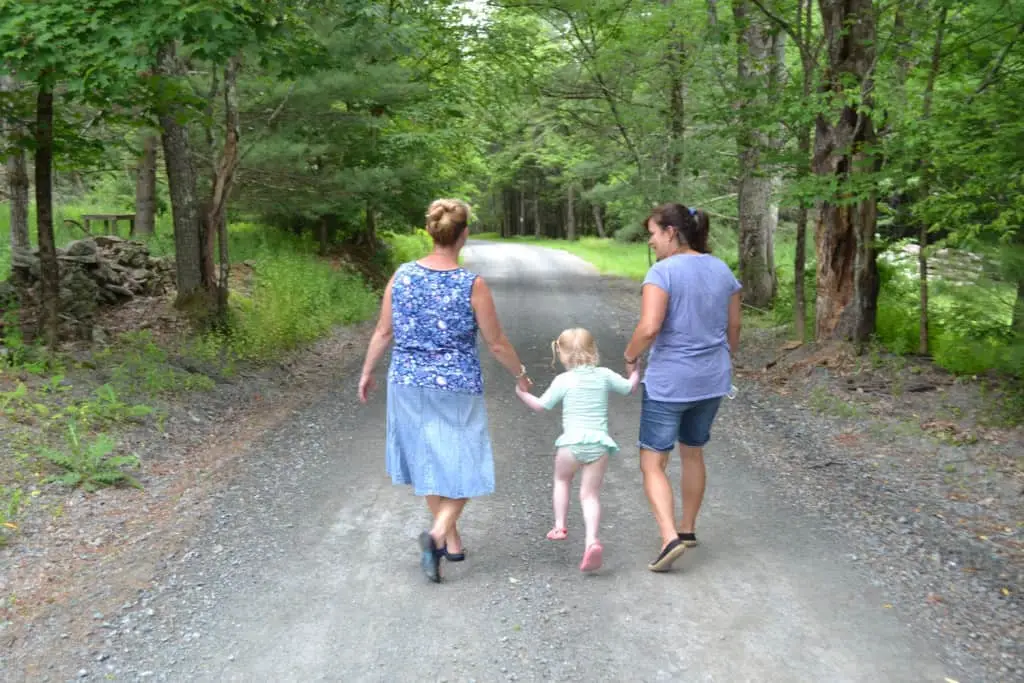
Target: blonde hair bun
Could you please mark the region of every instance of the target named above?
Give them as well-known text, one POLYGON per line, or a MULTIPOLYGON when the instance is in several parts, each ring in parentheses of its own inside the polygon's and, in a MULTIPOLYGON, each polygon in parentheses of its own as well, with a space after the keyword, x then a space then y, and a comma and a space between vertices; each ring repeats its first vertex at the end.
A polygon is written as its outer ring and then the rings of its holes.
POLYGON ((430 204, 426 214, 426 229, 436 244, 440 246, 449 246, 455 243, 467 226, 469 217, 469 206, 463 201, 456 199, 437 199, 430 204))

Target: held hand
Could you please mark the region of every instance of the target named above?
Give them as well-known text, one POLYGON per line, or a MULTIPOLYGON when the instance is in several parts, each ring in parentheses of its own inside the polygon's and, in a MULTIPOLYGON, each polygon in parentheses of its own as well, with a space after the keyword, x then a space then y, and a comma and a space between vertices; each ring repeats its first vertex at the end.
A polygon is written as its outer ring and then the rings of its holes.
POLYGON ((370 393, 376 389, 376 381, 373 375, 368 373, 362 373, 359 383, 358 392, 359 398, 362 403, 367 403, 370 393))
POLYGON ((518 379, 516 388, 517 394, 520 392, 528 393, 533 385, 532 379, 525 375, 518 379))
POLYGON ((640 377, 638 369, 634 369, 630 375, 629 379, 631 387, 631 393, 635 393, 639 386, 640 381, 640 377))

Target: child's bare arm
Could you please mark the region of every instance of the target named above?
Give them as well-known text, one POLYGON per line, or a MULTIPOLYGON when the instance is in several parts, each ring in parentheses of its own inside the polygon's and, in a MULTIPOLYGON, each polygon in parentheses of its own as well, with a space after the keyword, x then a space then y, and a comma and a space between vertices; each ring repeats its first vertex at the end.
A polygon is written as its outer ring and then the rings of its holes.
POLYGON ((517 386, 515 390, 518 397, 530 408, 536 412, 543 412, 545 408, 537 397, 528 392, 523 390, 517 386))
POLYGON ((567 390, 564 372, 563 375, 559 375, 539 398, 534 396, 529 391, 522 391, 517 385, 516 393, 523 402, 532 409, 537 412, 541 412, 545 410, 552 410, 563 398, 567 390))
POLYGON ((624 395, 634 393, 639 383, 639 373, 635 369, 628 379, 616 372, 605 367, 606 375, 608 379, 609 386, 611 390, 619 394, 624 395))

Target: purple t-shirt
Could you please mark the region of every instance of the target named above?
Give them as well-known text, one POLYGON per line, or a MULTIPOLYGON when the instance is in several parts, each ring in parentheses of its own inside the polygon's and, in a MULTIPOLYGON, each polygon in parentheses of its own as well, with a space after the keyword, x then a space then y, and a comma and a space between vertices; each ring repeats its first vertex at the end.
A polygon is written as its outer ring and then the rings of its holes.
POLYGON ((724 261, 708 254, 678 254, 659 261, 647 273, 643 285, 653 285, 668 293, 668 306, 663 324, 651 348, 643 382, 649 397, 658 401, 681 402, 695 401, 727 395, 730 389, 732 369, 727 337, 728 310, 730 297, 742 287, 724 261))

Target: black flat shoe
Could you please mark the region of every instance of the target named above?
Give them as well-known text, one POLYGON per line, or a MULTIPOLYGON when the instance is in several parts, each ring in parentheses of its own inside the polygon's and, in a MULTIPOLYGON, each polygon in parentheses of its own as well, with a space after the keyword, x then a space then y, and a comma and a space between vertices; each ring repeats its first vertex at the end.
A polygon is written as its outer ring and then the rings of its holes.
POLYGON ((457 553, 452 553, 448 551, 447 546, 443 546, 440 551, 443 557, 452 562, 461 562, 465 560, 465 551, 457 553))
POLYGON ((678 533, 678 537, 684 544, 688 548, 692 547, 696 547, 698 544, 695 533, 683 533, 678 533))
POLYGON ((440 558, 442 555, 442 551, 438 549, 436 543, 429 532, 422 532, 419 538, 419 542, 421 550, 421 567, 424 573, 429 580, 435 583, 440 583, 441 579, 440 570, 440 558))
POLYGON ((648 565, 648 569, 654 572, 665 572, 671 569, 672 564, 685 552, 686 546, 681 539, 677 538, 666 545, 657 558, 648 565))

